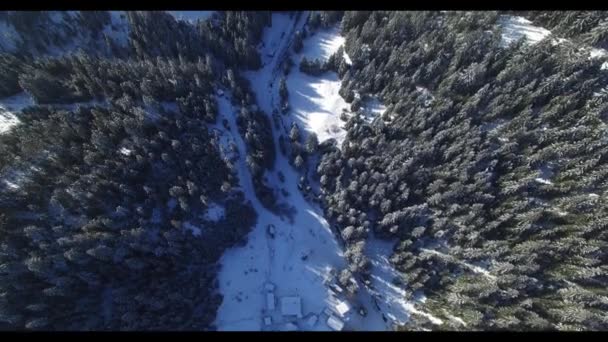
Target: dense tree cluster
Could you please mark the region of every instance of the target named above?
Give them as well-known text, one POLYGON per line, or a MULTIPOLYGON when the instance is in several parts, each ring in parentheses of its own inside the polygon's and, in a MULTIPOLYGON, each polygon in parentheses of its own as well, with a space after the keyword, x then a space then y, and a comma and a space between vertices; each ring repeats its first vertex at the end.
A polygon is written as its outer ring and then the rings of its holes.
POLYGON ((528 11, 525 15, 535 24, 551 30, 553 34, 575 39, 581 43, 587 44, 599 48, 608 49, 608 11, 597 11, 528 11))
MULTIPOLYGON (((217 262, 225 249, 242 241, 257 219, 255 210, 234 187, 239 181, 231 161, 221 154, 218 140, 207 127, 217 122, 216 90, 222 87, 231 89, 234 101, 243 108, 236 119, 247 144, 251 159, 262 168, 271 168, 274 162, 274 148, 268 117, 255 108, 250 90, 236 70, 260 65, 255 46, 270 18, 267 12, 217 14, 197 27, 177 21, 161 12, 134 12, 128 14, 130 47, 123 56, 94 54, 82 48, 79 53, 54 56, 41 50, 31 54, 20 50, 0 55, 0 96, 9 96, 25 90, 37 103, 20 113, 21 124, 0 136, 0 329, 88 330, 93 329, 210 329, 222 297, 217 291, 217 262), (213 222, 202 215, 211 204, 224 208, 224 216, 213 222)), ((107 12, 72 15, 99 31, 110 20, 107 12)), ((10 20, 20 30, 21 21, 45 22, 31 13, 20 18, 4 14, 0 20, 10 20)), ((52 19, 55 13, 39 12, 52 19)))
POLYGON ((112 53, 119 53, 120 46, 110 40, 103 31, 106 26, 110 26, 112 21, 110 13, 106 11, 67 11, 63 12, 45 11, 8 11, 0 13, 0 22, 7 29, 13 28, 15 33, 4 36, 5 41, 0 44, 0 52, 9 53, 16 53, 21 56, 25 54, 54 54, 58 51, 72 49, 77 41, 77 48, 84 50, 92 54, 102 54, 108 56, 112 53))
POLYGON ((24 180, 17 191, 4 189, 0 205, 2 209, 2 252, 0 262, 2 269, 0 312, 5 327, 35 329, 198 329, 208 327, 221 300, 215 290, 215 264, 225 247, 240 241, 255 221, 255 212, 236 195, 224 194, 221 185, 235 181, 229 168, 219 155, 216 144, 201 121, 190 115, 172 112, 153 121, 145 111, 126 97, 107 109, 100 107, 82 107, 72 112, 52 111, 34 107, 29 112, 38 111, 37 119, 16 128, 15 134, 1 137, 2 153, 21 157, 21 163, 12 163, 4 168, 21 169, 35 164, 35 171, 24 180), (203 211, 210 201, 226 204, 225 220, 216 223, 201 221, 194 213, 203 211), (184 226, 185 221, 195 223, 203 229, 204 239, 192 239, 184 226))
POLYGON ((311 11, 309 15, 308 22, 308 26, 313 30, 320 28, 327 28, 332 26, 339 22, 343 15, 344 11, 311 11))
MULTIPOLYGON (((299 70, 315 77, 332 70, 342 78, 340 94, 350 105, 354 115, 343 114, 347 136, 340 149, 332 140, 321 143, 294 123, 274 147, 273 126, 280 130, 280 112, 287 113, 289 93, 285 77, 279 78, 279 103, 271 118, 258 108, 251 86, 241 71, 262 66, 257 47, 264 28, 272 22, 269 12, 219 12, 193 25, 161 12, 130 12, 123 16, 102 12, 0 12, 0 24, 19 34, 0 42, 0 98, 25 92, 37 103, 19 113, 20 124, 0 136, 0 329, 90 330, 95 329, 210 329, 222 296, 217 293, 217 261, 226 248, 242 242, 258 216, 238 187, 237 171, 210 127, 217 128, 218 96, 230 95, 238 131, 246 145, 246 161, 259 202, 279 214, 288 212, 264 177, 275 165, 277 147, 301 173, 300 189, 310 191, 307 165, 315 164, 325 213, 343 246, 348 267, 338 271, 337 280, 350 294, 358 291, 358 279, 368 286, 373 265, 367 259, 369 239, 387 239, 395 242, 390 262, 403 276, 394 282, 405 286, 410 300, 423 291, 427 299, 403 329, 513 329, 608 330, 608 242, 608 208, 605 203, 608 167, 608 72, 600 67, 606 58, 591 59, 583 44, 606 48, 606 12, 526 12, 528 19, 572 40, 555 44, 547 39, 531 47, 522 41, 503 47, 498 12, 311 11, 307 21, 309 31, 339 25, 347 43, 326 61, 301 59, 299 70), (370 121, 359 115, 372 98, 386 104, 386 112, 370 121), (224 208, 224 216, 214 221, 201 214, 214 205, 224 208), (126 45, 108 32, 126 24, 126 45), (429 313, 445 322, 437 325, 424 313, 429 313)), ((296 31, 293 46, 297 54, 308 31, 296 31)), ((278 71, 287 75, 293 62, 287 57, 278 71)))
MULTIPOLYGON (((444 321, 443 329, 607 329, 606 264, 607 260, 606 226, 608 212, 603 202, 606 186, 607 141, 605 134, 608 77, 600 68, 602 60, 592 60, 573 43, 552 44, 548 39, 532 47, 517 43, 502 49, 496 12, 345 12, 341 24, 352 66, 342 73, 342 96, 349 102, 375 96, 389 108, 370 124, 355 115, 346 123, 347 137, 341 149, 326 150, 317 168, 325 200, 326 216, 334 223, 346 245, 350 272, 366 278, 370 268, 361 245, 373 237, 395 240, 392 264, 401 272, 410 295, 422 290, 428 299, 421 307, 444 321)), ((420 325, 429 319, 419 318, 420 325)))

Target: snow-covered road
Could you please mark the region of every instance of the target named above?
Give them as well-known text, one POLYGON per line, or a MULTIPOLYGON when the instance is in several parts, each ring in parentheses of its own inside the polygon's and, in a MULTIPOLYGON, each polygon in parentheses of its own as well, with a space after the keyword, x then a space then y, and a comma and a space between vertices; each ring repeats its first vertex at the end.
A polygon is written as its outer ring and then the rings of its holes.
MULTIPOLYGON (((283 220, 262 206, 254 193, 251 176, 245 162, 246 146, 237 131, 235 109, 227 98, 219 97, 220 121, 225 118, 229 123, 229 132, 217 124, 216 129, 222 133, 222 144, 228 144, 232 136, 238 149, 237 168, 242 189, 259 215, 257 224, 249 235, 246 246, 229 249, 222 257, 219 278, 220 292, 225 296, 216 316, 217 330, 284 330, 286 322, 280 314, 280 298, 287 296, 297 296, 301 297, 303 318, 296 321, 299 330, 330 330, 324 308, 338 306, 324 282, 331 269, 340 269, 346 265, 342 250, 323 215, 321 208, 307 201, 297 187, 300 175, 278 151, 279 135, 276 131, 274 135, 277 158, 274 170, 266 173, 267 183, 285 189, 289 195, 280 199, 297 209, 292 223, 283 220), (277 286, 274 292, 276 306, 275 310, 268 310, 265 286, 269 281, 277 286), (313 314, 318 316, 318 321, 310 326, 305 321, 313 314), (274 238, 268 235, 267 228, 270 224, 277 228, 274 238), (270 316, 272 324, 266 325, 263 320, 270 316), (278 170, 284 174, 284 181, 279 180, 278 170)), ((265 66, 258 71, 246 73, 256 94, 258 105, 268 116, 276 106, 274 99, 278 98, 278 66, 290 47, 293 33, 304 26, 308 13, 303 13, 300 17, 283 14, 273 14, 271 27, 266 29, 261 50, 265 66)), ((339 113, 322 108, 330 101, 335 101, 340 83, 336 76, 331 91, 317 91, 305 106, 289 97, 296 114, 282 117, 282 127, 289 127, 292 119, 303 124, 316 117, 324 109, 329 119, 336 119, 339 113)), ((351 304, 355 306, 363 305, 369 313, 364 317, 352 313, 344 330, 389 330, 391 325, 374 306, 370 294, 364 289, 351 304)), ((306 40, 304 52, 318 50, 322 59, 327 57, 340 45, 335 43, 337 30, 332 30, 306 40)), ((300 83, 288 81, 289 92, 296 91, 300 83)), ((313 125, 304 125, 308 131, 314 131, 313 125)), ((315 85, 325 79, 309 80, 315 85)), ((384 302, 390 307, 389 299, 379 299, 384 302)), ((297 65, 292 72, 298 78, 297 65)))
MULTIPOLYGON (((311 313, 320 314, 324 309, 329 298, 328 290, 323 283, 324 276, 333 267, 339 268, 345 265, 341 251, 320 209, 311 206, 297 189, 298 176, 282 155, 278 154, 275 170, 281 170, 285 176, 284 188, 289 194, 289 203, 297 209, 293 224, 283 220, 263 207, 255 195, 250 173, 245 163, 246 147, 237 130, 235 110, 226 98, 219 98, 220 121, 224 118, 229 120, 230 134, 235 138, 239 156, 237 168, 242 189, 258 213, 258 223, 249 235, 246 246, 228 250, 221 259, 222 267, 219 276, 220 290, 224 297, 223 302, 217 313, 216 324, 218 330, 280 330, 284 327, 278 310, 270 311, 266 310, 266 298, 264 294, 264 284, 269 281, 276 285, 275 295, 277 299, 289 295, 301 297, 303 314, 311 313), (277 228, 274 239, 268 236, 267 227, 271 224, 277 228), (273 317, 273 325, 265 326, 262 320, 266 316, 273 317), (308 255, 307 259, 302 261, 302 255, 308 255)), ((269 84, 273 77, 273 70, 277 59, 264 54, 265 66, 250 79, 258 97, 259 106, 265 111, 270 114, 271 102, 269 84)), ((283 14, 273 15, 273 24, 265 34, 265 49, 279 50, 283 45, 288 43, 289 34, 281 36, 282 30, 304 24, 304 15, 298 21, 283 14)), ((302 330, 330 330, 322 320, 314 326, 307 326, 302 330)), ((266 176, 274 178, 269 184, 281 184, 275 172, 266 176)))

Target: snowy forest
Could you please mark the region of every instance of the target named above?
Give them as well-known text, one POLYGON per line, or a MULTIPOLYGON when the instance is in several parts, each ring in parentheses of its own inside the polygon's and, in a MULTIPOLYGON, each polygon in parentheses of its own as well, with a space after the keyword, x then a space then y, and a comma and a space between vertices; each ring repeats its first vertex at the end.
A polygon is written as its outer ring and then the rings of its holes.
POLYGON ((402 330, 608 330, 608 207, 605 203, 608 175, 608 79, 608 11, 351 11, 245 12, 109 11, 25 12, 0 12, 0 330, 402 330), (301 300, 302 315, 288 313, 282 298, 276 314, 274 295, 301 300), (338 303, 326 313, 327 298, 339 298, 354 308, 348 315, 338 303))

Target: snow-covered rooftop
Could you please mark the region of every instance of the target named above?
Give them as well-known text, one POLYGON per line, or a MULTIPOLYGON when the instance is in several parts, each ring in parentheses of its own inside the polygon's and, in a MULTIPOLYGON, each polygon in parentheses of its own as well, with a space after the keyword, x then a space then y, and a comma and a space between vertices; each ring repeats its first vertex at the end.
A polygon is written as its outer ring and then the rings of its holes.
POLYGON ((267 309, 271 311, 275 309, 275 298, 273 293, 267 293, 266 296, 266 301, 267 309))
POLYGON ((292 323, 286 323, 284 327, 283 328, 284 331, 297 331, 298 329, 297 325, 296 325, 292 323))
POLYGON ((341 331, 344 327, 344 322, 343 322, 338 318, 332 315, 328 317, 327 324, 333 330, 337 331, 341 331))
POLYGON ((351 308, 349 304, 345 301, 342 301, 338 303, 335 308, 337 313, 342 316, 344 316, 349 312, 351 308))
POLYGON ((296 316, 300 319, 302 315, 301 298, 294 296, 292 297, 285 297, 281 298, 281 311, 282 315, 287 316, 296 316))

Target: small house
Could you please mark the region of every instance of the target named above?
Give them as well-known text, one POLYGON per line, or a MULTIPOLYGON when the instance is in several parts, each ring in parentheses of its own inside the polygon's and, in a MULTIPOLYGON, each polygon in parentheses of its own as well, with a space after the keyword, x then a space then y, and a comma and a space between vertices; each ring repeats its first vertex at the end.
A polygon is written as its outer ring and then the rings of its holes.
POLYGON ((288 323, 286 323, 283 330, 286 331, 297 331, 298 329, 298 327, 294 324, 290 322, 288 323))
POLYGON ((267 293, 266 296, 267 309, 270 311, 275 310, 275 298, 273 293, 267 293))
POLYGON ((269 292, 273 292, 275 288, 275 285, 272 283, 269 282, 264 285, 265 290, 269 292))
POLYGON ((314 327, 316 324, 318 320, 318 316, 314 314, 313 314, 307 319, 306 324, 310 327, 314 327))
POLYGON ((339 285, 335 284, 331 284, 330 287, 330 289, 334 291, 334 292, 339 294, 343 293, 343 290, 339 285))
POLYGON ((340 331, 343 330, 344 326, 344 322, 343 322, 338 318, 333 315, 332 315, 328 317, 327 324, 332 330, 336 331, 340 331))
POLYGON ((281 300, 281 311, 283 316, 294 316, 298 318, 302 317, 301 301, 301 297, 297 297, 283 297, 281 300))
POLYGON ((345 317, 345 316, 351 309, 350 305, 345 301, 342 301, 338 303, 335 308, 337 314, 338 313, 341 317, 345 317))
POLYGON ((267 232, 268 236, 269 236, 274 239, 275 237, 276 232, 276 228, 273 224, 269 224, 267 227, 267 232))

